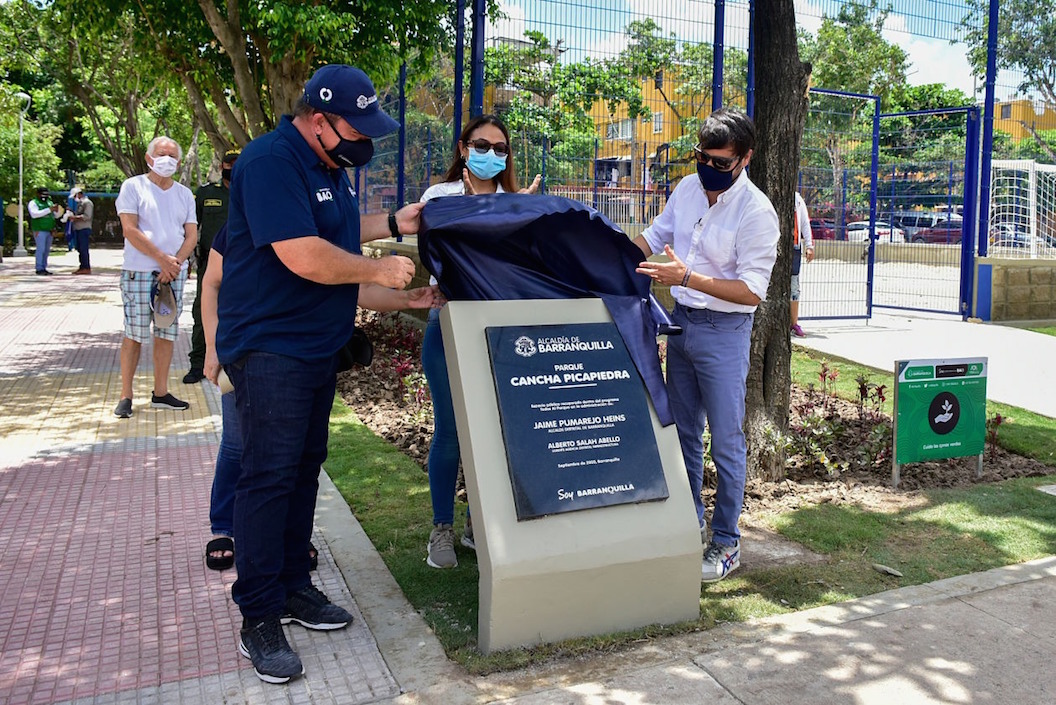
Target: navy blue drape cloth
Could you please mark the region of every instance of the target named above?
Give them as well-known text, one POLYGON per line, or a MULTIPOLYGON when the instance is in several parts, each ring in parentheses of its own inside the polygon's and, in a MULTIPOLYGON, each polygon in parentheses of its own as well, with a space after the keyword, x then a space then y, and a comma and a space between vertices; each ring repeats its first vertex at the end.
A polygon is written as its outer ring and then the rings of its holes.
POLYGON ((647 388, 662 425, 673 423, 657 351, 656 335, 681 332, 650 292, 651 279, 634 271, 643 254, 619 228, 591 207, 563 197, 517 194, 440 197, 427 203, 422 213, 418 244, 421 262, 438 280, 440 289, 449 300, 493 300, 560 299, 598 297, 604 301, 647 388))

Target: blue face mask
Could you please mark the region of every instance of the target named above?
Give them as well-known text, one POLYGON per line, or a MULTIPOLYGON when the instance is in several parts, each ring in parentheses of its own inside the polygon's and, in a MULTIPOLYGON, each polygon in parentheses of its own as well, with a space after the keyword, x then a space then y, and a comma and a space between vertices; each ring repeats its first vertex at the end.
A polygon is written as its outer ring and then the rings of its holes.
POLYGON ((481 154, 474 149, 470 149, 468 157, 466 161, 467 167, 472 174, 478 178, 484 180, 488 180, 492 179, 500 173, 505 170, 508 155, 496 155, 493 149, 489 150, 485 153, 481 154))
POLYGON ((697 162, 697 173, 703 187, 706 191, 719 192, 723 191, 731 187, 734 181, 734 176, 737 170, 735 168, 727 172, 720 171, 716 169, 709 164, 702 164, 697 162))

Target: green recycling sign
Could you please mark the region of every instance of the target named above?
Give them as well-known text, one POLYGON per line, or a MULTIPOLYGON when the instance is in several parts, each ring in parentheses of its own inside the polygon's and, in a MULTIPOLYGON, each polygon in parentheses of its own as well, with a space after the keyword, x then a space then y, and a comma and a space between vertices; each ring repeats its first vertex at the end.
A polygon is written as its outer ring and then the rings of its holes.
POLYGON ((978 455, 984 451, 986 431, 986 394, 987 358, 964 358, 896 361, 896 373, 894 447, 895 463, 899 464, 938 459, 978 455))

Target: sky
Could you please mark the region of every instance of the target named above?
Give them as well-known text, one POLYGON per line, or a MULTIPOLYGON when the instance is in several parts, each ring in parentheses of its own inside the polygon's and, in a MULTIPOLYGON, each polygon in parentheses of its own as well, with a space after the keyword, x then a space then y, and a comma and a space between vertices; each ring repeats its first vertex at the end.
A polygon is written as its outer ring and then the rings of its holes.
MULTIPOLYGON (((713 38, 714 16, 713 3, 699 0, 500 0, 507 19, 492 21, 487 36, 521 37, 526 29, 539 29, 552 40, 564 39, 565 60, 576 61, 589 56, 597 58, 616 56, 626 45, 625 26, 633 19, 650 17, 667 33, 674 32, 682 41, 711 42, 713 38)), ((983 80, 972 77, 965 43, 950 43, 961 36, 961 19, 967 14, 963 0, 887 0, 892 7, 883 31, 886 39, 901 46, 909 55, 908 82, 912 84, 942 83, 971 95, 978 89, 978 97, 982 98, 983 80)), ((748 5, 746 0, 725 3, 726 45, 747 48, 748 5)), ((840 4, 836 0, 795 0, 798 25, 815 34, 825 14, 835 14, 840 4)))

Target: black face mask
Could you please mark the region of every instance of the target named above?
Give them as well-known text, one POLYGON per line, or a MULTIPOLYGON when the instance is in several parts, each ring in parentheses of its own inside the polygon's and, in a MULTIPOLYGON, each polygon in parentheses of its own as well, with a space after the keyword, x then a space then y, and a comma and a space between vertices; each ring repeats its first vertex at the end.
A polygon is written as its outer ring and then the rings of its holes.
POLYGON ((374 151, 372 140, 368 139, 360 140, 349 140, 342 137, 337 131, 335 125, 326 119, 339 139, 338 145, 328 150, 322 143, 321 138, 318 134, 317 139, 328 157, 340 167, 360 167, 366 165, 372 158, 374 151))

